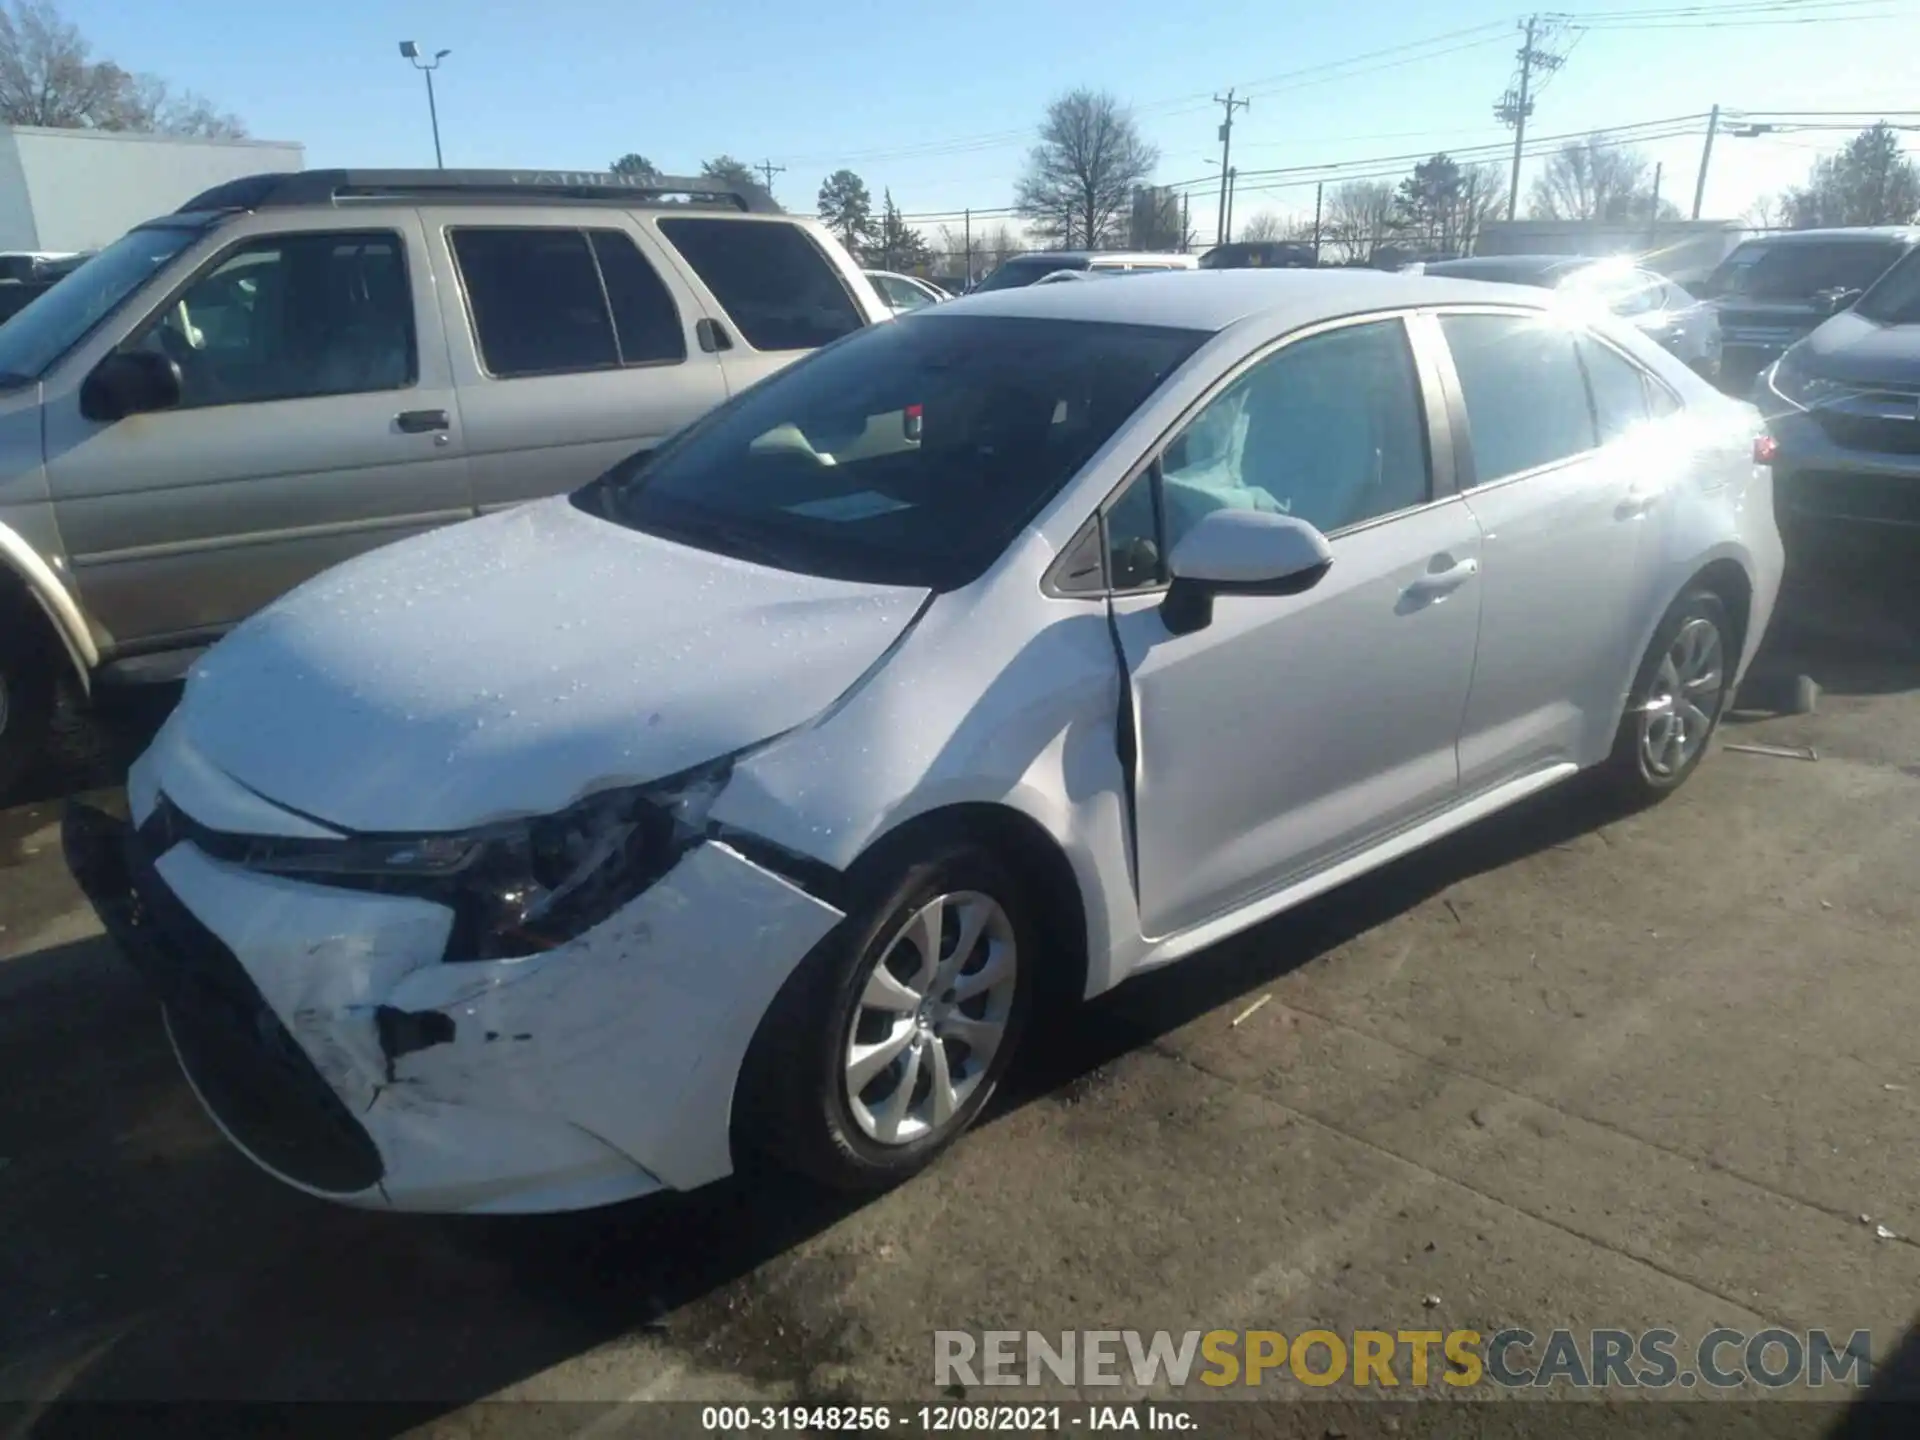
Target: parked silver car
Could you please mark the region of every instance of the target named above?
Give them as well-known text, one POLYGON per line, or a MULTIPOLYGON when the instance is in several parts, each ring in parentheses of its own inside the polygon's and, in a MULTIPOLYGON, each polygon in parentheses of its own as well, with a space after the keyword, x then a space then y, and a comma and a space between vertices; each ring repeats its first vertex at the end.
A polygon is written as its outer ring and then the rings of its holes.
POLYGON ((1721 368, 1722 350, 1719 320, 1714 307, 1694 297, 1676 283, 1629 261, 1553 255, 1480 256, 1421 264, 1417 268, 1428 275, 1550 288, 1572 295, 1586 294, 1598 305, 1628 321, 1705 378, 1715 380, 1721 368))
POLYGON ((701 179, 625 184, 617 176, 520 172, 310 172, 249 177, 208 190, 177 213, 135 228, 0 327, 0 793, 33 761, 62 670, 80 681, 175 679, 199 649, 291 586, 357 552, 443 524, 578 487, 809 350, 889 315, 858 267, 817 221, 782 214, 762 192, 701 179))

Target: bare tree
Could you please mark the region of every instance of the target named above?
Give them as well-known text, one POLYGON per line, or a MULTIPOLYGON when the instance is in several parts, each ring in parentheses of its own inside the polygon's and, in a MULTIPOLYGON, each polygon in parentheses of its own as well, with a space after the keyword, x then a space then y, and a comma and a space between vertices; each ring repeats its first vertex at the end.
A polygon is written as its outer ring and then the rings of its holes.
POLYGON ((1742 216, 1742 223, 1751 229, 1764 230, 1784 228, 1787 224, 1783 202, 1778 195, 1761 195, 1755 199, 1742 216))
POLYGON ((1268 242, 1291 238, 1290 227, 1273 211, 1260 211, 1239 227, 1239 240, 1247 242, 1268 242))
POLYGON ((1337 187, 1326 195, 1321 238, 1323 256, 1332 260, 1350 262, 1367 262, 1391 234, 1395 212, 1395 187, 1385 181, 1351 181, 1337 187))
POLYGON ((233 139, 247 133, 237 117, 217 111, 207 100, 190 92, 176 92, 158 78, 132 74, 110 61, 93 59, 87 39, 47 0, 0 0, 0 124, 151 132, 233 139))
MULTIPOLYGON (((1599 136, 1589 136, 1585 140, 1569 142, 1552 155, 1531 187, 1529 210, 1531 218, 1618 223, 1647 219, 1654 210, 1649 160, 1640 152, 1624 146, 1611 146, 1599 136)), ((1666 219, 1678 213, 1672 202, 1662 202, 1661 213, 1666 219)))
POLYGON ((1066 247, 1097 248, 1123 229, 1129 216, 1134 187, 1148 180, 1158 159, 1158 151, 1141 137, 1131 116, 1112 95, 1082 88, 1052 101, 1015 193, 1016 208, 1043 235, 1066 247))

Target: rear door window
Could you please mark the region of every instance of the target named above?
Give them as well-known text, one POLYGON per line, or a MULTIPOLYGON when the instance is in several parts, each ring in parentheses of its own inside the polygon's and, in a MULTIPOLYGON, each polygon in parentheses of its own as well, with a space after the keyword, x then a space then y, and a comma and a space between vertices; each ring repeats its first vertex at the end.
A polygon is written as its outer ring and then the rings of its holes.
POLYGON ((788 223, 696 217, 675 217, 658 220, 658 227, 711 292, 747 344, 760 351, 811 350, 863 327, 867 321, 827 256, 802 228, 788 223))
POLYGON ((1482 484, 1561 461, 1594 449, 1596 430, 1573 331, 1545 315, 1497 314, 1444 314, 1439 319, 1460 380, 1475 462, 1475 482, 1482 484))
POLYGON ((680 360, 685 356, 684 332, 672 296, 628 236, 618 231, 551 228, 476 227, 451 229, 448 238, 459 268, 479 349, 488 373, 498 379, 585 372, 680 360))
POLYGON ((1618 353, 1592 336, 1583 335, 1578 344, 1590 387, 1600 440, 1603 445, 1630 432, 1648 419, 1647 384, 1640 369, 1618 353))

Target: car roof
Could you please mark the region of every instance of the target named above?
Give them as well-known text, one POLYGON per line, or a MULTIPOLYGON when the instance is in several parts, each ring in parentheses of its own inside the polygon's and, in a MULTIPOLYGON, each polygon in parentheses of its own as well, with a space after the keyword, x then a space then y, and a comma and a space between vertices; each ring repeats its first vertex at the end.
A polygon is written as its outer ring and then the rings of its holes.
MULTIPOLYGON (((1217 332, 1253 315, 1274 314, 1295 326, 1363 311, 1429 304, 1490 302, 1527 304, 1513 287, 1471 281, 1359 269, 1195 269, 1137 275, 1126 285, 1046 285, 975 293, 938 308, 937 316, 986 315, 1145 325, 1217 332)), ((1535 304, 1551 304, 1544 295, 1535 304)))
POLYGON ((1062 262, 1127 261, 1149 260, 1182 262, 1188 257, 1166 252, 1143 252, 1121 251, 1060 250, 1056 251, 1032 251, 1009 257, 1007 264, 1051 265, 1063 269, 1062 262))
POLYGON ((1511 255, 1486 255, 1425 262, 1426 274, 1466 277, 1488 271, 1534 271, 1542 273, 1563 269, 1575 269, 1606 262, 1599 258, 1576 255, 1552 254, 1515 254, 1511 255))
POLYGON ((1893 225, 1866 227, 1841 227, 1773 232, 1752 236, 1742 242, 1742 247, 1758 244, 1793 244, 1842 241, 1898 241, 1908 243, 1920 242, 1920 227, 1893 225))

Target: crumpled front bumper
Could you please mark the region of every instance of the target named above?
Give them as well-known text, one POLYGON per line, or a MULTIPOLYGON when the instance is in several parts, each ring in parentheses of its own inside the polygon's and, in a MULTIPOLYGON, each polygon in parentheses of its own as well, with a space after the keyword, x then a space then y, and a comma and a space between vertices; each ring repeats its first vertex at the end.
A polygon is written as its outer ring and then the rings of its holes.
POLYGON ((701 842, 684 853, 667 875, 601 925, 568 944, 524 959, 465 963, 444 958, 453 915, 429 900, 322 886, 259 873, 214 859, 189 840, 157 844, 126 818, 74 801, 63 824, 68 863, 107 929, 160 997, 178 1058, 199 1099, 229 1139, 264 1169, 307 1192, 358 1206, 438 1211, 507 1212, 585 1208, 668 1187, 686 1190, 729 1173, 731 1094, 748 1045, 766 1007, 799 960, 842 918, 842 913, 722 844, 701 842))

